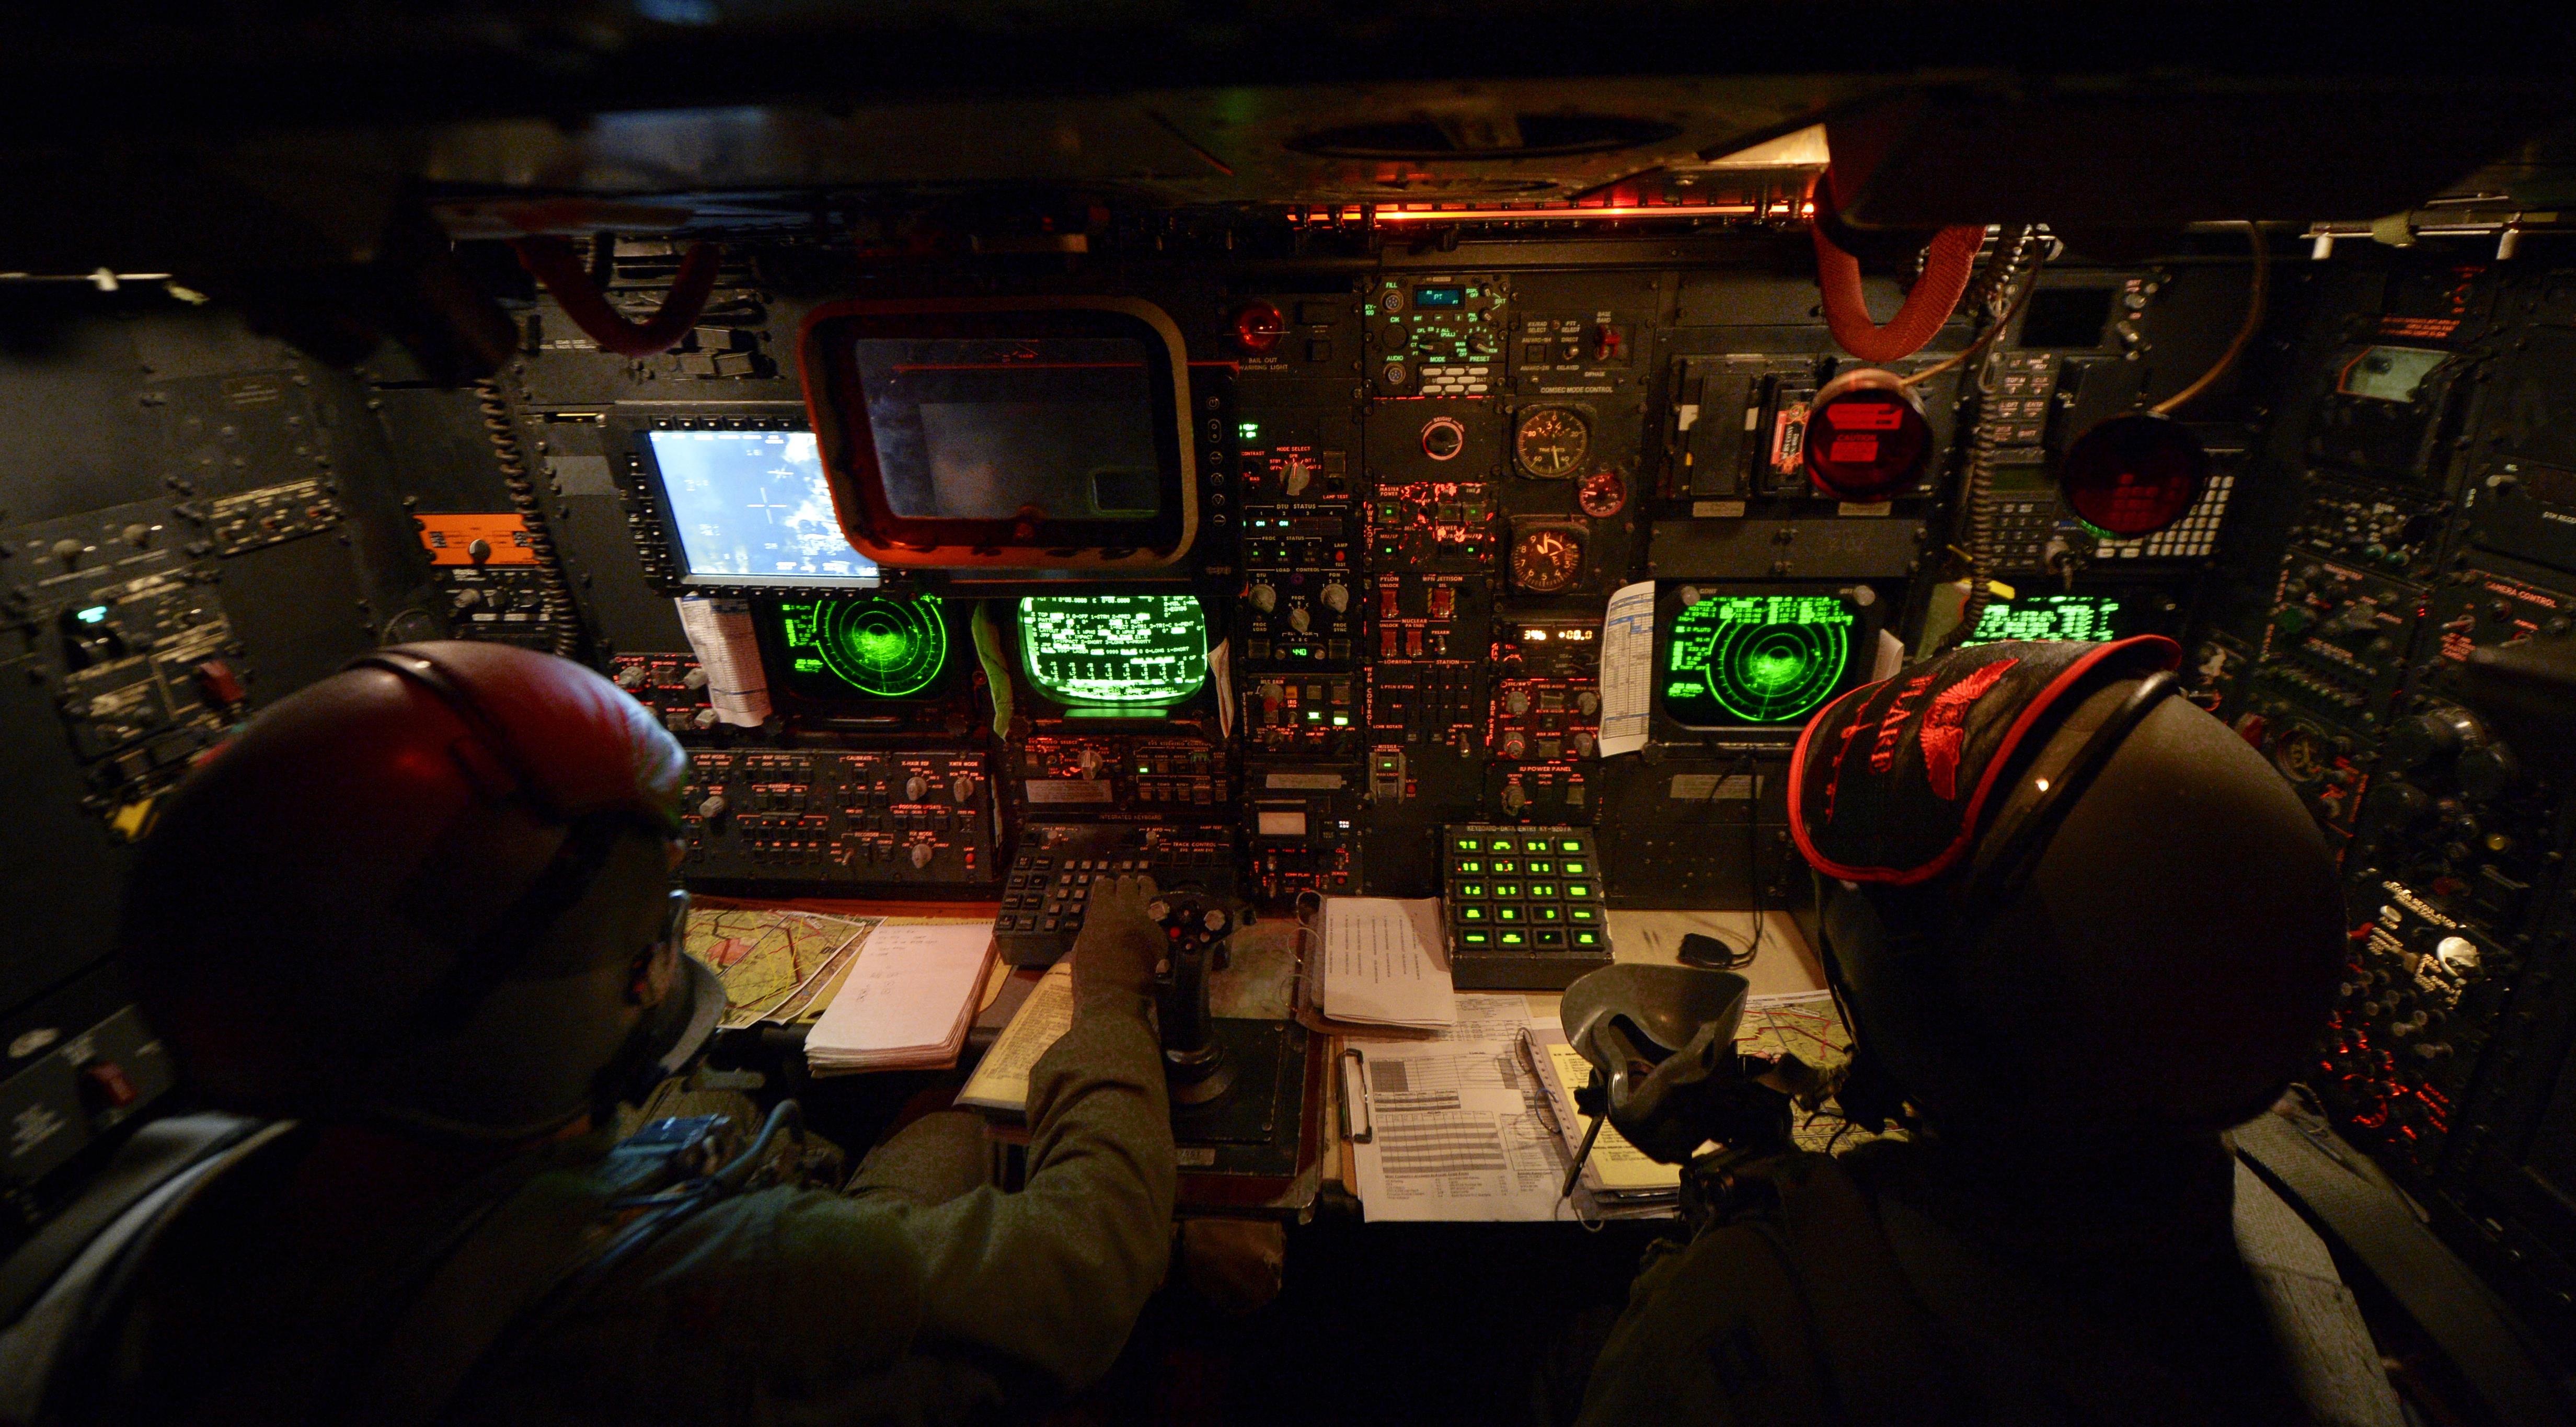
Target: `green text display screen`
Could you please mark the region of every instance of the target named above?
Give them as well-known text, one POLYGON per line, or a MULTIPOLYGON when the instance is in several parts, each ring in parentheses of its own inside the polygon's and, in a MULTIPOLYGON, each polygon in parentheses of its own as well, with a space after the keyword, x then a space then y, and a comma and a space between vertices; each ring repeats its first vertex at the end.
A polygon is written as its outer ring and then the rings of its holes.
POLYGON ((1983 610, 1971 637, 1963 643, 1973 645, 2004 641, 2103 641, 2117 638, 2116 625, 2122 602, 2112 596, 2083 594, 2025 595, 2012 600, 1991 602, 1983 610))
POLYGON ((1206 623, 1199 601, 1191 595, 1030 596, 1020 602, 1018 622, 1022 666, 1033 687, 1059 703, 1079 707, 1159 708, 1178 703, 1199 692, 1209 677, 1206 623))

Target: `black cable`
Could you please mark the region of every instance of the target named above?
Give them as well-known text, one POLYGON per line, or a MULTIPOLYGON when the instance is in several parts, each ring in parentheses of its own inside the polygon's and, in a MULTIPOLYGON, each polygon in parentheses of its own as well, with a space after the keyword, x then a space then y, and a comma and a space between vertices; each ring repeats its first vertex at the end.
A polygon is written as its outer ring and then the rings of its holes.
MULTIPOLYGON (((1740 777, 1746 781, 1748 807, 1746 825, 1747 872, 1752 891, 1754 931, 1744 947, 1728 947, 1725 963, 1715 967, 1706 962, 1687 962, 1716 969, 1740 970, 1751 964, 1763 942, 1765 911, 1760 877, 1758 818, 1760 798, 1754 777, 1755 755, 1745 751, 1728 774, 1714 775, 1703 799, 1704 826, 1714 827, 1718 796, 1727 782, 1740 777)), ((1711 737, 1702 738, 1703 749, 1713 757, 1720 752, 1711 737)), ((1709 940, 1724 942, 1712 935, 1709 940)))
POLYGON ((1754 755, 1748 752, 1740 756, 1739 770, 1747 785, 1746 845, 1748 874, 1752 896, 1753 934, 1743 954, 1743 960, 1748 966, 1755 959, 1763 943, 1766 927, 1766 913, 1760 852, 1759 815, 1761 801, 1754 755))

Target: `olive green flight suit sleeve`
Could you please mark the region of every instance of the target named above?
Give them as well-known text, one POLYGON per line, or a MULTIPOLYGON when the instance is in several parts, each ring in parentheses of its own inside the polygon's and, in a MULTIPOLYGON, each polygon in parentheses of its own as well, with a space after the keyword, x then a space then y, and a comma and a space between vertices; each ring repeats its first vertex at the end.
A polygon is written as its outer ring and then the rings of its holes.
POLYGON ((1073 1025, 1032 1070, 1028 1111, 1032 1131, 1025 1188, 1011 1194, 985 1186, 935 1204, 903 1208, 903 1226, 921 1261, 925 1288, 920 1352, 960 1347, 977 1357, 990 1352, 1032 1371, 1056 1391, 1078 1390, 1105 1374, 1167 1266, 1176 1182, 1176 1160, 1159 1049, 1138 996, 1104 992, 1079 1005, 1073 1025))
POLYGON ((1016 1194, 981 1185, 940 1201, 898 1185, 856 1195, 776 1189, 716 1205, 651 1246, 478 1385, 451 1420, 526 1423, 941 1423, 969 1421, 1081 1389, 1106 1373, 1166 1269, 1177 1171, 1159 1050, 1138 995, 1088 999, 1066 1035, 1032 1068, 1028 1183, 1016 1194))

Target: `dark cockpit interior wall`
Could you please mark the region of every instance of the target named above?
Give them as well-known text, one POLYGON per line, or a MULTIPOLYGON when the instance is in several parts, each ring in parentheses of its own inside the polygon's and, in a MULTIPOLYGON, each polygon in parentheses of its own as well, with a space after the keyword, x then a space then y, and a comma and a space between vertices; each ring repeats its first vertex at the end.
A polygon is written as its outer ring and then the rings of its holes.
MULTIPOLYGON (((1030 848, 1102 839, 1204 860, 1257 905, 1325 891, 1439 895, 1444 826, 1589 828, 1606 905, 1791 907, 1809 895, 1775 777, 1806 713, 1946 634, 1979 572, 1975 637, 2174 636, 2192 697, 2228 720, 2299 789, 2340 853, 2353 925, 2351 976, 2308 1083, 2496 1288, 2562 1336, 2576 1332, 2576 918, 2560 722, 2479 682, 2476 650, 2569 638, 2576 558, 2576 252, 2556 210, 2573 173, 2543 36, 2305 53, 2267 16, 2238 75, 2140 83, 2175 39, 2067 77, 1918 80, 2059 23, 1974 5, 1920 57, 1846 73, 1803 18, 1749 6, 1699 78, 1605 45, 1672 7, 1630 7, 1580 43, 1602 78, 1548 78, 1502 42, 1539 38, 1520 9, 1442 25, 1331 22, 1287 44, 1298 6, 1156 42, 1043 15, 946 35, 766 7, 642 5, 583 30, 580 8, 530 7, 480 32, 402 20, 181 68, 175 20, 118 51, 74 20, 1 65, 28 96, 98 120, 97 142, 0 145, 0 743, 13 934, 0 959, 0 1248, 40 1222, 130 1119, 183 1098, 107 953, 124 865, 160 794, 234 722, 383 643, 494 638, 587 661, 654 708, 693 753, 688 878, 705 891, 998 900, 1019 957, 1051 957, 1070 936, 1013 875, 1030 848), (773 487, 811 431, 801 334, 826 304, 1091 300, 1149 303, 1178 333, 1196 537, 1177 566, 1016 582, 958 572, 718 581, 679 502, 687 462, 753 461, 730 516, 772 531, 819 487, 773 487), (1992 222, 1988 253, 2036 221, 2026 294, 1962 309, 1894 370, 1910 376, 1971 348, 2001 307, 2001 337, 1918 385, 1933 447, 1920 478, 1866 501, 1822 491, 1799 456, 1813 399, 1856 361, 1826 328, 1808 193, 1831 156, 1873 314, 1897 310, 1930 229, 1992 222), (2077 518, 2058 485, 2077 437, 2179 393, 2222 362, 2261 291, 2250 339, 2175 416, 2209 455, 2208 477, 2170 524, 2125 539, 2077 518), (1604 757, 1601 625, 1615 591, 1649 582, 1660 634, 1642 749, 1604 757), (1177 662, 1086 666, 1035 592, 1170 600, 1177 662), (771 707, 732 722, 675 596, 743 596, 771 707), (1046 46, 1098 61, 1081 86, 924 90, 979 56, 985 85, 1037 76, 1046 46), (684 319, 641 356, 609 351, 573 290, 625 324, 684 319), (577 281, 538 283, 512 241, 554 236, 577 281), (168 115, 102 99, 160 80, 168 115)), ((1474 944, 1510 985, 1596 958, 1556 901, 1501 899, 1538 940, 1474 944)), ((1149 497, 1094 475, 1102 509, 1149 497)))

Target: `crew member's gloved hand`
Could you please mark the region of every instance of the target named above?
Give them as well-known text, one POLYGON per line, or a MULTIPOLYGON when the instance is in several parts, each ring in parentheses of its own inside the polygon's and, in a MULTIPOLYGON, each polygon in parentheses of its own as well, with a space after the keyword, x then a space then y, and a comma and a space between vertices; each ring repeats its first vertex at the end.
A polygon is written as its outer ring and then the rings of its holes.
POLYGON ((1088 912, 1072 951, 1074 993, 1078 1007, 1114 1008, 1141 1015, 1157 964, 1166 954, 1166 936, 1145 911, 1157 888, 1150 877, 1136 876, 1095 882, 1088 912))

